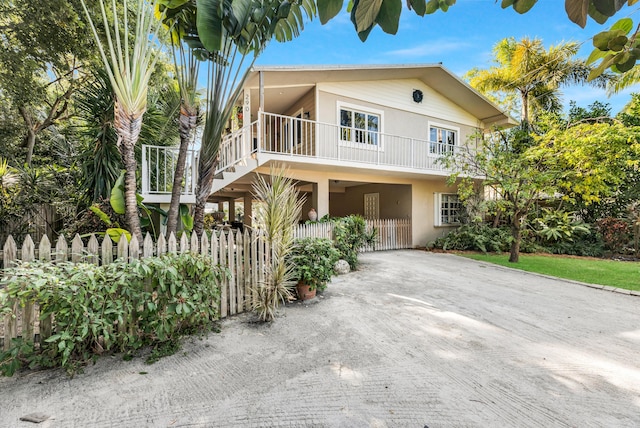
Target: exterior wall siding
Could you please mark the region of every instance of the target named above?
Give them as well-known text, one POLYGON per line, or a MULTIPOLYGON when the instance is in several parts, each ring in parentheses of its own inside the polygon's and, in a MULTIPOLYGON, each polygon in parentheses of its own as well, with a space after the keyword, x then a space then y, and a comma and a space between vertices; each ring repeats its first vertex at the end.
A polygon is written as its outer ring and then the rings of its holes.
MULTIPOLYGON (((314 95, 315 93, 314 89, 310 89, 304 96, 299 99, 290 107, 286 110, 283 114, 287 116, 292 116, 296 114, 301 108, 304 113, 309 113, 309 118, 303 117, 305 119, 315 120, 316 114, 316 108, 315 99, 314 95)), ((277 111, 272 113, 278 113, 277 111)))
MULTIPOLYGON (((319 83, 318 88, 321 92, 363 101, 372 105, 386 106, 386 108, 428 117, 440 121, 444 120, 471 127, 479 127, 477 118, 416 78, 410 80, 396 80, 351 82, 319 83), (424 96, 422 103, 415 103, 412 98, 412 94, 415 89, 421 90, 424 96)), ((324 116, 319 120, 324 121, 324 116)))
MULTIPOLYGON (((354 98, 329 92, 319 91, 319 108, 318 121, 333 124, 338 124, 337 104, 341 102, 381 111, 383 115, 382 132, 386 134, 409 137, 425 141, 429 140, 429 123, 435 123, 460 130, 458 145, 474 137, 478 128, 476 122, 472 125, 457 121, 461 117, 449 116, 442 114, 435 116, 428 116, 419 112, 399 109, 389 105, 375 104, 363 98, 354 98)), ((411 100, 411 91, 405 96, 411 100)), ((442 112, 446 113, 447 109, 443 107, 442 112)))

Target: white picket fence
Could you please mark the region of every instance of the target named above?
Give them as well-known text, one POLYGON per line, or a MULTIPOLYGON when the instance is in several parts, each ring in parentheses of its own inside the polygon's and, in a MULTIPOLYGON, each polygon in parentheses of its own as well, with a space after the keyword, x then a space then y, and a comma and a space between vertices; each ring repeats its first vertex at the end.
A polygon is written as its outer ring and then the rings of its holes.
MULTIPOLYGON (((377 237, 374 243, 361 248, 361 252, 365 252, 391 250, 413 248, 412 237, 412 224, 410 219, 380 219, 376 220, 365 220, 368 232, 375 229, 377 237)), ((313 223, 300 225, 296 232, 296 238, 315 237, 333 239, 333 223, 328 222, 326 223, 313 223)))
MULTIPOLYGON (((69 247, 64 237, 60 236, 53 249, 47 236, 43 236, 37 250, 30 236, 26 237, 19 251, 11 235, 3 245, 3 261, 5 267, 13 266, 17 260, 27 262, 35 260, 83 262, 104 265, 112 262, 117 259, 130 260, 170 253, 175 254, 189 251, 211 257, 212 261, 228 270, 229 276, 222 279, 219 313, 222 318, 249 310, 255 296, 253 291, 259 283, 265 279, 266 265, 269 259, 269 250, 260 235, 246 230, 244 232, 203 234, 201 242, 194 233, 189 239, 185 233, 178 242, 172 234, 167 241, 162 235, 155 244, 148 234, 141 249, 134 235, 129 243, 126 239, 120 239, 116 246, 107 234, 100 244, 95 235, 91 235, 86 246, 80 236, 76 235, 69 247)), ((6 317, 3 322, 3 328, 0 336, 6 350, 12 337, 36 337, 44 341, 51 333, 51 320, 38 321, 37 307, 30 305, 22 308, 15 305, 13 310, 17 317, 6 317)))
MULTIPOLYGON (((255 298, 254 290, 265 278, 266 266, 269 261, 269 250, 259 234, 246 229, 243 233, 238 230, 226 233, 213 231, 203 235, 201 242, 194 233, 190 238, 184 233, 178 241, 172 234, 167 241, 162 234, 155 243, 148 233, 141 247, 134 235, 129 241, 122 239, 116 244, 106 234, 100 243, 96 235, 91 235, 86 244, 80 236, 76 235, 69 246, 64 237, 60 236, 53 247, 48 237, 44 234, 37 248, 31 237, 27 235, 20 249, 10 235, 2 247, 3 263, 4 268, 14 266, 16 261, 28 262, 36 260, 79 263, 83 262, 103 265, 111 263, 116 259, 131 260, 155 256, 188 252, 198 253, 211 258, 213 262, 228 270, 230 276, 224 278, 221 284, 221 294, 219 312, 221 318, 248 311, 255 298)), ((36 304, 13 308, 16 317, 6 317, 0 325, 0 341, 7 350, 11 338, 22 337, 36 337, 43 341, 52 334, 51 320, 40 320, 36 304)), ((367 227, 376 229, 378 237, 375 244, 361 251, 372 251, 411 248, 411 220, 367 220, 367 227)), ((332 223, 316 223, 298 226, 296 238, 311 237, 332 238, 332 223)))

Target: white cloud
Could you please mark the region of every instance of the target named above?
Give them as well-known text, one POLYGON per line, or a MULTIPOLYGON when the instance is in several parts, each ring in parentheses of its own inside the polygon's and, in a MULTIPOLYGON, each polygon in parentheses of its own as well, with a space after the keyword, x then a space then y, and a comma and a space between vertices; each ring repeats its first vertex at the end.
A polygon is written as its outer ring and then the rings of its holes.
POLYGON ((393 50, 385 52, 382 55, 398 57, 409 57, 414 58, 427 56, 449 54, 454 51, 466 49, 472 45, 468 43, 454 40, 436 40, 408 48, 393 50))

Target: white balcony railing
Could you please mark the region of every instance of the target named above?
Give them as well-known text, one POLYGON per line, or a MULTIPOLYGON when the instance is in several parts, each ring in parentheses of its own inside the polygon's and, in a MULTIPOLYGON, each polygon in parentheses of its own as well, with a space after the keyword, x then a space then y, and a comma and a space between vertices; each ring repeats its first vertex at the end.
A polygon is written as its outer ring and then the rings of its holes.
MULTIPOLYGON (((178 147, 156 146, 142 145, 142 194, 170 194, 173 187, 173 179, 179 151, 178 147)), ((189 148, 187 154, 185 168, 185 176, 183 182, 182 195, 195 195, 197 180, 198 151, 189 148)))
POLYGON ((445 167, 438 160, 444 154, 461 148, 457 146, 424 140, 325 123, 304 119, 267 113, 262 113, 261 118, 258 152, 308 157, 373 165, 381 165, 432 171, 446 171, 445 167))
MULTIPOLYGON (((221 142, 216 174, 238 165, 245 165, 250 156, 259 158, 261 153, 363 164, 370 166, 375 165, 423 171, 447 172, 446 167, 438 160, 445 154, 462 148, 442 143, 313 121, 306 119, 268 113, 261 113, 258 120, 224 137, 221 142)), ((178 153, 177 147, 142 146, 142 194, 165 194, 171 192, 174 171, 178 153)), ((183 194, 190 195, 195 194, 197 177, 198 153, 194 150, 189 150, 183 183, 183 194)))

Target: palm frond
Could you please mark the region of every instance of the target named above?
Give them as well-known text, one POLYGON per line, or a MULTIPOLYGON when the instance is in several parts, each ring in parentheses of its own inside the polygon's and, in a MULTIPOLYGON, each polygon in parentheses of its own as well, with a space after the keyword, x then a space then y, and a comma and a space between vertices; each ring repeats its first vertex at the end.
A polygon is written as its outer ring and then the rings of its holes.
POLYGON ((146 110, 148 85, 151 74, 158 58, 154 45, 158 39, 158 32, 161 27, 161 22, 155 19, 153 6, 144 0, 137 0, 135 38, 131 49, 129 39, 129 24, 127 16, 128 2, 124 0, 123 28, 121 28, 115 0, 111 1, 113 20, 113 29, 108 21, 104 0, 100 0, 100 6, 105 32, 106 43, 99 37, 96 27, 86 6, 85 0, 81 0, 86 15, 98 47, 99 52, 117 101, 121 108, 133 118, 141 117, 146 110), (124 40, 119 36, 122 30, 124 35, 124 40))

